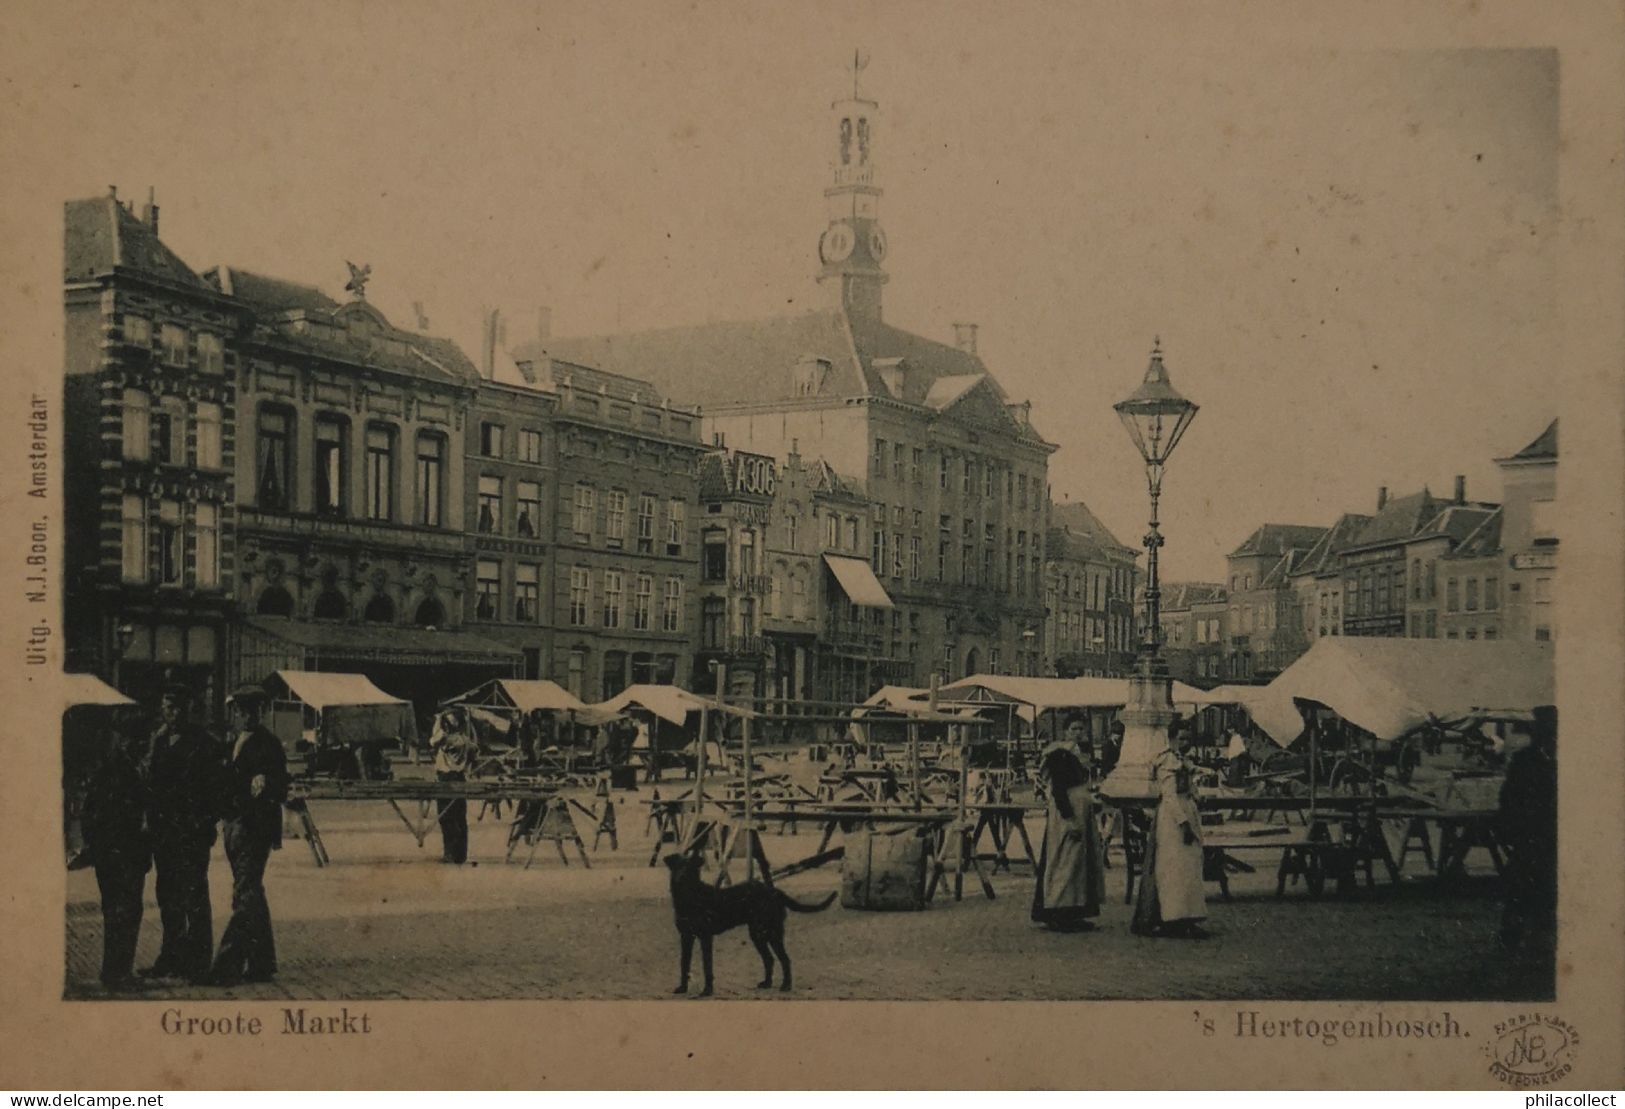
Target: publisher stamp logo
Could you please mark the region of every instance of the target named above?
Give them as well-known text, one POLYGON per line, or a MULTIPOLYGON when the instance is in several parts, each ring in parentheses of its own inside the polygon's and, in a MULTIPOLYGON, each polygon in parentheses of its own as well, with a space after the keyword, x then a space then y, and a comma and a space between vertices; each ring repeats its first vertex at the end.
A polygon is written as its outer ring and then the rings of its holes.
POLYGON ((1562 1081, 1572 1070, 1574 1054, 1580 1040, 1578 1033, 1565 1020, 1548 1014, 1526 1013, 1517 1015, 1497 1023, 1485 1049, 1491 1060, 1490 1073, 1509 1086, 1520 1088, 1547 1086, 1562 1081))

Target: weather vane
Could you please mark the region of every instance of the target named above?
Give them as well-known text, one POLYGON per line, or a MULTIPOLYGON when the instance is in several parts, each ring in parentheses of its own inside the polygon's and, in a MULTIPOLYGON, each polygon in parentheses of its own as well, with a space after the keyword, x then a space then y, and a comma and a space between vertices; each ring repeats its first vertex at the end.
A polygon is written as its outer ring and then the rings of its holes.
POLYGON ((869 63, 869 53, 859 48, 855 48, 851 65, 853 76, 853 100, 859 99, 859 76, 861 72, 869 63))
POLYGON ((345 287, 346 291, 353 292, 357 299, 365 299, 365 286, 370 278, 371 270, 370 264, 358 266, 346 260, 346 264, 350 273, 350 279, 345 287))

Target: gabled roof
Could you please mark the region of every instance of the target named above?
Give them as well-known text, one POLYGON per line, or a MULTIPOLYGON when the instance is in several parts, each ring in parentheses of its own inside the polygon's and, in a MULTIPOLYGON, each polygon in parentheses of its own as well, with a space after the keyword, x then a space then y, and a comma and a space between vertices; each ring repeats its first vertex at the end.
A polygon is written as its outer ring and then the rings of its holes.
POLYGON ((1478 526, 1457 545, 1453 551, 1446 554, 1445 558, 1464 559, 1490 557, 1498 554, 1501 548, 1501 533, 1504 516, 1501 509, 1497 508, 1483 519, 1478 526))
POLYGON ((1391 500, 1375 515, 1348 545, 1346 549, 1357 549, 1408 540, 1449 503, 1434 497, 1427 489, 1420 492, 1391 500))
POLYGON ((1441 510, 1417 532, 1414 538, 1421 539, 1443 536, 1449 538, 1453 545, 1462 541, 1496 511, 1496 507, 1488 507, 1477 505, 1461 505, 1449 504, 1441 510))
POLYGON ((1218 583, 1188 582, 1175 582, 1161 584, 1162 599, 1161 607, 1164 612, 1187 609, 1196 604, 1225 600, 1227 595, 1225 587, 1218 583))
POLYGON ((1254 531, 1231 553, 1229 557, 1266 556, 1282 556, 1293 548, 1311 549, 1325 533, 1327 528, 1305 525, 1264 524, 1254 531))
POLYGON ((939 378, 932 383, 924 399, 925 406, 941 410, 947 408, 984 379, 981 375, 958 375, 939 378))
POLYGON ((1050 515, 1051 525, 1046 535, 1046 551, 1065 556, 1085 558, 1105 553, 1136 556, 1137 552, 1120 542, 1082 500, 1052 504, 1050 515))
POLYGON ((154 229, 112 196, 70 201, 65 205, 65 280, 81 280, 111 273, 115 268, 202 289, 206 287, 197 274, 159 239, 154 229))
POLYGON ((1558 422, 1555 418, 1536 439, 1512 456, 1510 460, 1521 461, 1556 459, 1558 451, 1558 422))
POLYGON ((281 311, 297 309, 332 311, 340 304, 315 287, 221 265, 204 272, 203 279, 226 294, 245 301, 262 310, 281 311))
POLYGON ((1346 513, 1304 554, 1293 569, 1288 572, 1292 575, 1315 574, 1335 569, 1336 556, 1342 549, 1351 544, 1372 518, 1362 514, 1346 513))
POLYGON ((1285 587, 1290 577, 1298 572, 1310 554, 1309 548, 1295 547, 1285 553, 1260 579, 1259 589, 1276 589, 1285 587))

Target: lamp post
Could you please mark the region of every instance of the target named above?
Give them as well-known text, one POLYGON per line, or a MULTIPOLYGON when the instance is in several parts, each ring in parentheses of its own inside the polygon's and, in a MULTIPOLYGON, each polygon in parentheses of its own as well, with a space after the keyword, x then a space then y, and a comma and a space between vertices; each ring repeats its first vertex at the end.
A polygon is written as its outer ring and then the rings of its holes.
POLYGON ((1167 728, 1174 716, 1168 665, 1161 655, 1160 604, 1158 553, 1163 543, 1158 512, 1164 471, 1168 459, 1197 412, 1197 406, 1179 394, 1170 383, 1158 339, 1154 346, 1143 382, 1130 397, 1114 406, 1140 453, 1146 467, 1150 504, 1149 530, 1142 541, 1148 553, 1144 624, 1135 669, 1129 680, 1128 700, 1120 719, 1124 726, 1123 744, 1117 764, 1101 786, 1103 795, 1117 799, 1152 799, 1155 795, 1150 763, 1167 747, 1167 728))

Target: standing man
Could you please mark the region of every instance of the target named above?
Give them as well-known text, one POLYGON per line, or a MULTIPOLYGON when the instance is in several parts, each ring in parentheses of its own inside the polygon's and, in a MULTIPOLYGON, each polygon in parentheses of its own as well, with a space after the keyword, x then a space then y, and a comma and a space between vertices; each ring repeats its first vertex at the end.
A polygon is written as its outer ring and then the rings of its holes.
POLYGON ((86 855, 96 870, 104 928, 100 981, 111 993, 130 992, 138 986, 133 969, 142 916, 145 881, 153 857, 148 826, 149 790, 145 740, 131 709, 120 709, 112 725, 106 756, 88 780, 81 820, 86 855))
MULTIPOLYGON (((478 744, 464 710, 453 706, 441 714, 430 740, 437 780, 444 782, 465 782, 469 769, 478 752, 478 744)), ((457 864, 466 863, 468 846, 467 801, 460 798, 443 798, 437 801, 438 817, 443 843, 443 862, 457 864)))
POLYGON ((282 805, 287 797, 289 780, 282 742, 262 723, 269 697, 262 687, 251 685, 237 689, 228 702, 238 712, 242 726, 232 735, 225 776, 224 815, 224 847, 233 875, 232 910, 210 974, 214 985, 233 985, 240 981, 261 982, 270 980, 277 971, 272 923, 263 880, 270 852, 282 846, 282 805))
POLYGON ((1534 940, 1548 946, 1555 937, 1558 875, 1557 838, 1558 834, 1557 771, 1555 760, 1557 709, 1551 705, 1535 708, 1530 743, 1511 757, 1499 798, 1499 835, 1509 854, 1503 874, 1505 903, 1500 936, 1501 946, 1514 951, 1534 940))
POLYGON ((151 784, 149 820, 156 873, 156 892, 163 932, 160 953, 155 963, 141 972, 145 977, 183 977, 200 982, 209 975, 213 945, 208 869, 221 803, 224 765, 220 745, 203 728, 190 720, 192 693, 186 685, 171 679, 162 687, 158 727, 150 744, 151 784))

